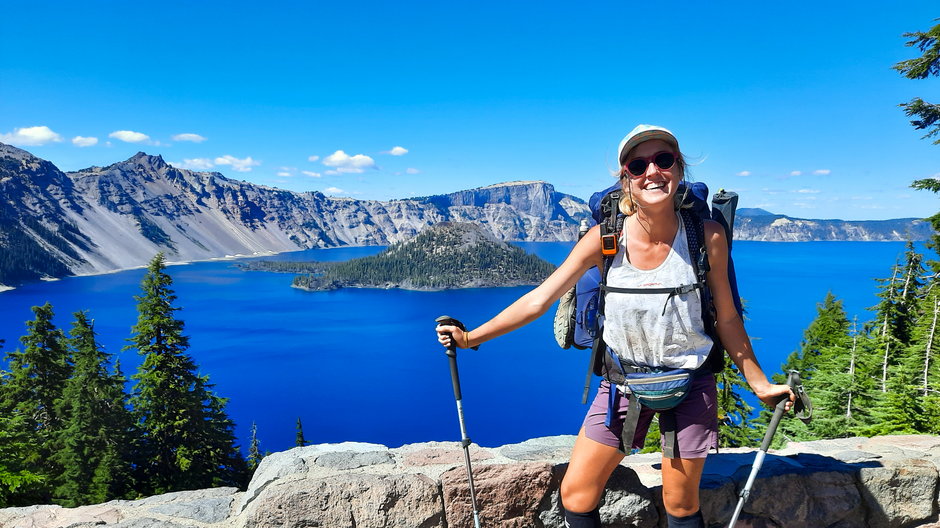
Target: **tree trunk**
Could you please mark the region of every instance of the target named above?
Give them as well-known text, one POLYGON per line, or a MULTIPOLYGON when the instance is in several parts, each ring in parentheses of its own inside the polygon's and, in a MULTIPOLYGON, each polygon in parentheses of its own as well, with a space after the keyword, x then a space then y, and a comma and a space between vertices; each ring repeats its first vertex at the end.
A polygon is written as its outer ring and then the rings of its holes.
POLYGON ((932 324, 926 347, 923 377, 923 395, 926 396, 928 392, 928 377, 929 365, 931 357, 932 345, 935 332, 938 315, 940 311, 940 300, 934 305, 934 312, 932 324))
MULTIPOLYGON (((884 320, 883 324, 882 337, 885 341, 885 349, 883 361, 883 370, 881 384, 881 389, 883 393, 887 393, 886 385, 888 362, 890 347, 890 340, 888 336, 888 313, 890 310, 886 308, 884 320)), ((887 302, 890 304, 892 302, 895 290, 894 290, 898 272, 898 266, 895 264, 892 278, 889 286, 887 302)))
POLYGON ((885 342, 885 350, 883 358, 883 370, 881 382, 881 389, 883 393, 886 393, 886 384, 888 361, 890 346, 890 341, 887 335, 888 318, 886 314, 884 319, 882 336, 885 342))
POLYGON ((851 421, 852 411, 852 404, 853 394, 852 387, 854 387, 855 379, 855 364, 857 345, 857 316, 854 317, 853 324, 853 345, 850 358, 849 376, 850 376, 848 396, 846 411, 846 419, 851 421))

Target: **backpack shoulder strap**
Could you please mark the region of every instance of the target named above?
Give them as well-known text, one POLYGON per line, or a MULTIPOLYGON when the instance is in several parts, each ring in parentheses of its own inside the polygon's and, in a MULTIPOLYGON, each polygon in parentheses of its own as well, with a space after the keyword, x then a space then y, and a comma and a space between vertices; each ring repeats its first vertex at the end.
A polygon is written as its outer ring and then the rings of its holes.
POLYGON ((684 224, 690 257, 698 282, 707 285, 706 278, 710 268, 708 260, 707 248, 705 243, 704 220, 699 216, 688 209, 680 209, 680 216, 684 224))
POLYGON ((700 216, 688 209, 680 209, 680 215, 685 225, 690 257, 698 281, 703 284, 700 290, 702 319, 706 333, 713 339, 713 346, 706 360, 699 369, 703 371, 720 372, 724 366, 724 351, 717 334, 714 324, 716 317, 711 291, 707 283, 707 274, 710 270, 704 230, 704 219, 700 216))
MULTIPOLYGON (((600 202, 598 223, 600 227, 601 247, 603 258, 603 269, 600 270, 599 291, 597 306, 597 323, 600 328, 605 306, 605 299, 604 290, 608 273, 619 247, 620 232, 623 228, 624 216, 620 213, 619 204, 622 193, 619 187, 605 194, 600 202)), ((601 374, 604 352, 607 348, 603 338, 603 333, 599 327, 593 343, 586 375, 584 389, 581 403, 586 405, 593 374, 601 374)))

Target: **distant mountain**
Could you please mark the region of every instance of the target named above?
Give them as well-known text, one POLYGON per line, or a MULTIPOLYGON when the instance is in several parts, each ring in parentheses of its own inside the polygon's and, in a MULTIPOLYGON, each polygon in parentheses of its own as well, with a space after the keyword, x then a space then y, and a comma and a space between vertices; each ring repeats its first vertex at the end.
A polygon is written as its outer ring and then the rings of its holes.
POLYGON ((498 240, 476 223, 441 222, 426 229, 412 240, 395 244, 377 255, 350 260, 323 267, 312 274, 297 276, 293 282, 294 287, 312 290, 331 290, 345 287, 394 288, 425 290, 435 290, 474 287, 495 287, 539 284, 555 269, 554 265, 517 247, 498 240))
POLYGON ((760 208, 742 208, 737 209, 736 215, 742 217, 765 216, 773 216, 774 214, 760 208))
POLYGON ((796 218, 771 213, 755 215, 752 208, 748 214, 736 216, 734 228, 734 238, 740 240, 790 242, 823 241, 902 241, 910 240, 920 241, 929 239, 934 232, 929 223, 915 218, 910 218, 875 221, 849 221, 834 219, 820 220, 796 218))
MULTIPOLYGON (((160 250, 171 260, 185 261, 349 245, 387 245, 411 239, 428 226, 449 221, 476 223, 501 241, 575 241, 580 220, 589 216, 587 204, 577 197, 557 192, 550 184, 538 181, 510 182, 443 195, 384 201, 328 197, 318 192, 293 192, 230 179, 217 172, 196 172, 172 167, 160 157, 139 153, 124 162, 67 173, 23 150, 0 143, 0 285, 14 285, 39 278, 104 272, 144 265, 160 250)), ((932 233, 928 224, 916 219, 858 222, 835 220, 806 220, 743 209, 737 218, 735 236, 741 240, 926 240, 932 233)))
POLYGON ((215 172, 196 172, 172 167, 160 157, 139 153, 124 162, 67 173, 23 150, 0 143, 0 272, 0 284, 13 285, 38 278, 103 272, 144 265, 160 250, 171 260, 195 260, 322 247, 358 245, 386 245, 409 239, 428 226, 445 221, 477 222, 500 240, 553 241, 576 239, 579 220, 588 216, 587 204, 575 197, 557 192, 546 182, 512 182, 446 195, 387 201, 330 198, 318 192, 299 193, 233 180, 215 172))

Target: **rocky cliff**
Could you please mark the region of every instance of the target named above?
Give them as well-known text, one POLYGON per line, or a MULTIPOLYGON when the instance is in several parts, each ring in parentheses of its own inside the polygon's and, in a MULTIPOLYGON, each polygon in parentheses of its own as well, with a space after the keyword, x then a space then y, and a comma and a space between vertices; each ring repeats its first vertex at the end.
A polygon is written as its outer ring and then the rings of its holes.
POLYGON ((13 284, 46 276, 95 273, 143 265, 160 250, 171 260, 194 260, 347 245, 385 245, 410 239, 427 226, 444 221, 474 222, 487 228, 498 240, 554 241, 575 239, 579 220, 589 215, 585 202, 558 192, 545 182, 518 182, 501 184, 448 195, 389 201, 331 198, 317 192, 297 193, 229 179, 218 173, 195 172, 171 167, 160 157, 139 153, 124 162, 67 173, 21 149, 0 144, 0 246, 8 250, 0 263, 0 284, 13 284))
MULTIPOLYGON (((298 448, 265 457, 245 492, 229 488, 172 493, 136 501, 118 501, 72 509, 53 506, 0 509, 0 524, 5 528, 89 528, 96 525, 125 528, 386 527, 472 527, 467 481, 460 444, 432 442, 390 449, 380 445, 349 443, 298 448)), ((940 436, 898 436, 795 443, 767 457, 737 526, 753 527, 834 528, 870 527, 884 528, 937 527, 940 436)), ((470 447, 483 527, 563 527, 558 488, 575 437, 566 436, 535 439, 497 448, 470 447)), ((601 515, 605 527, 664 527, 658 454, 628 456, 615 471, 602 500, 601 515)), ((730 449, 707 458, 700 500, 708 526, 726 526, 755 456, 753 450, 730 449)))
MULTIPOLYGON (((590 215, 585 201, 556 191, 549 183, 532 181, 503 183, 451 194, 385 201, 332 198, 317 192, 297 193, 230 179, 216 172, 196 172, 172 167, 160 157, 139 153, 124 162, 67 173, 23 150, 0 143, 0 259, 0 288, 46 277, 98 273, 144 265, 160 250, 173 262, 349 245, 385 245, 410 239, 427 226, 446 221, 477 223, 503 241, 575 241, 580 220, 590 215)), ((878 222, 850 222, 838 220, 807 220, 769 214, 739 215, 735 236, 738 240, 798 241, 819 240, 924 240, 932 234, 929 225, 913 218, 878 222)))
POLYGON ((768 213, 755 216, 751 215, 739 215, 735 222, 735 238, 741 240, 788 242, 825 241, 892 241, 925 240, 932 236, 932 230, 928 222, 914 219, 895 219, 879 221, 847 221, 835 219, 825 220, 802 219, 768 213))

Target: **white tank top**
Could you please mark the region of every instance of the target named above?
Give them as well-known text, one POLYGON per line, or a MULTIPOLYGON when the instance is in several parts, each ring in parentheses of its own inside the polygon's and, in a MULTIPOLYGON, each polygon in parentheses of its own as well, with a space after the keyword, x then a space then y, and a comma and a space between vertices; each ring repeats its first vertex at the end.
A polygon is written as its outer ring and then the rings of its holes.
MULTIPOLYGON (((624 363, 642 366, 695 369, 704 363, 713 345, 712 339, 706 334, 702 319, 700 290, 696 289, 688 293, 670 296, 666 293, 639 294, 608 292, 605 299, 604 340, 624 363)), ((633 266, 626 257, 626 229, 620 241, 621 247, 614 259, 607 278, 608 286, 624 288, 671 288, 696 283, 696 278, 689 251, 684 224, 680 216, 679 226, 669 254, 659 266, 651 270, 641 270, 633 266)))

